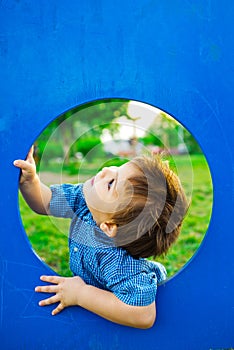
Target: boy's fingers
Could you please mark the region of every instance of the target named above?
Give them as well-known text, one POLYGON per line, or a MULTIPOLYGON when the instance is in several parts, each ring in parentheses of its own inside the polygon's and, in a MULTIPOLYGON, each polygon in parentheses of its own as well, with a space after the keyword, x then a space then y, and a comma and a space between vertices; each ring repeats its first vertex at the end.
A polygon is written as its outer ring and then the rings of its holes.
POLYGON ((40 301, 39 304, 40 306, 44 306, 56 303, 60 301, 59 297, 56 295, 55 295, 51 297, 40 301))
POLYGON ((62 311, 64 308, 64 307, 61 303, 52 311, 52 315, 55 315, 62 311))
POLYGON ((13 163, 15 166, 21 168, 22 170, 26 170, 30 168, 32 166, 30 165, 25 161, 23 160, 15 160, 13 163))
POLYGON ((56 285, 47 285, 45 286, 37 286, 35 289, 36 292, 51 293, 57 293, 58 289, 58 286, 56 285))
POLYGON ((34 145, 32 145, 28 153, 28 155, 33 156, 34 149, 34 145))
POLYGON ((30 162, 34 162, 33 154, 34 152, 34 146, 32 146, 29 151, 27 156, 27 160, 30 162))
POLYGON ((64 280, 64 277, 58 276, 53 276, 43 275, 40 277, 40 281, 41 280, 45 282, 48 282, 57 284, 63 281, 61 280, 64 280))
POLYGON ((16 160, 13 162, 14 166, 21 168, 23 167, 23 162, 25 161, 21 160, 16 160))
POLYGON ((29 151, 27 156, 26 160, 18 159, 13 162, 13 164, 17 167, 19 167, 24 170, 25 169, 26 169, 30 166, 34 164, 35 164, 33 156, 34 148, 34 146, 32 146, 29 151))

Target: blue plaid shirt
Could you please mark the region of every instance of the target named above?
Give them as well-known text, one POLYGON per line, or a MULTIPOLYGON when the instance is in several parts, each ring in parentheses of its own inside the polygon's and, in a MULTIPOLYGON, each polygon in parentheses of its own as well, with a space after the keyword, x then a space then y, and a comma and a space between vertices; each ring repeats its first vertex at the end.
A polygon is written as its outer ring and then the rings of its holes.
POLYGON ((86 283, 102 289, 111 291, 122 301, 127 304, 137 306, 145 306, 150 304, 155 300, 157 289, 157 284, 166 279, 166 272, 163 265, 144 259, 135 259, 124 249, 115 247, 112 240, 97 226, 86 204, 83 192, 83 184, 76 185, 64 184, 51 186, 52 194, 52 198, 50 204, 50 211, 52 216, 67 218, 71 218, 71 222, 69 238, 70 264, 70 268, 73 274, 81 277, 86 283))

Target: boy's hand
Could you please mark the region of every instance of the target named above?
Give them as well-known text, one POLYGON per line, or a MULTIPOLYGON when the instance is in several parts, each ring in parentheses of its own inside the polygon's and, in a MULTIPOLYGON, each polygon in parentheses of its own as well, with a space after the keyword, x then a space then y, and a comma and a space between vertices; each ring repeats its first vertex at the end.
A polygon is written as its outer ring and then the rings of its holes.
POLYGON ((35 162, 33 157, 33 153, 34 147, 32 146, 27 156, 26 160, 15 160, 13 164, 17 167, 21 169, 22 173, 21 174, 20 180, 20 184, 22 184, 27 181, 30 182, 31 182, 35 179, 36 175, 36 167, 35 162))
POLYGON ((119 324, 139 328, 150 328, 154 324, 156 316, 156 311, 155 302, 152 303, 146 306, 134 306, 126 304, 119 299, 110 291, 101 289, 91 285, 86 284, 80 277, 41 276, 41 281, 52 283, 52 285, 40 286, 35 288, 35 292, 54 293, 56 294, 39 302, 40 307, 56 303, 60 304, 52 311, 52 315, 55 315, 62 311, 66 306, 80 306, 108 320, 119 324))
POLYGON ((86 284, 81 278, 77 276, 73 277, 48 276, 41 276, 40 279, 45 282, 54 283, 51 285, 39 286, 35 288, 35 292, 51 293, 55 293, 55 295, 44 300, 40 301, 39 305, 44 306, 56 303, 60 304, 52 311, 52 315, 55 315, 62 311, 65 307, 70 306, 79 305, 79 295, 82 289, 86 284))

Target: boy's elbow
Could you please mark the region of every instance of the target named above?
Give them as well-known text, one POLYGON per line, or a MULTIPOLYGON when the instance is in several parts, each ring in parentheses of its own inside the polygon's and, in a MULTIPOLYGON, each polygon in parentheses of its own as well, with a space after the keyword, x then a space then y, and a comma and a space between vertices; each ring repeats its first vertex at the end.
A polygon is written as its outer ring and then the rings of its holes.
POLYGON ((139 319, 138 317, 138 324, 137 328, 146 329, 147 329, 151 328, 154 324, 156 320, 156 308, 154 304, 149 306, 149 309, 146 309, 146 311, 140 315, 139 319))
POLYGON ((151 315, 144 318, 144 320, 142 320, 141 325, 140 329, 141 328, 144 329, 148 329, 152 327, 153 327, 154 324, 156 320, 156 313, 155 315, 151 315))

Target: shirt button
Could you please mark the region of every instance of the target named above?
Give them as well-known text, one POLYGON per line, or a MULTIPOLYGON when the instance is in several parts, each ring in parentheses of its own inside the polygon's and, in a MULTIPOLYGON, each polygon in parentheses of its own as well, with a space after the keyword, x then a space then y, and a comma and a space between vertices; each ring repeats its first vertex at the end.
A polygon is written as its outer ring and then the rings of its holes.
POLYGON ((78 248, 76 247, 74 247, 74 252, 77 252, 78 250, 78 248))

